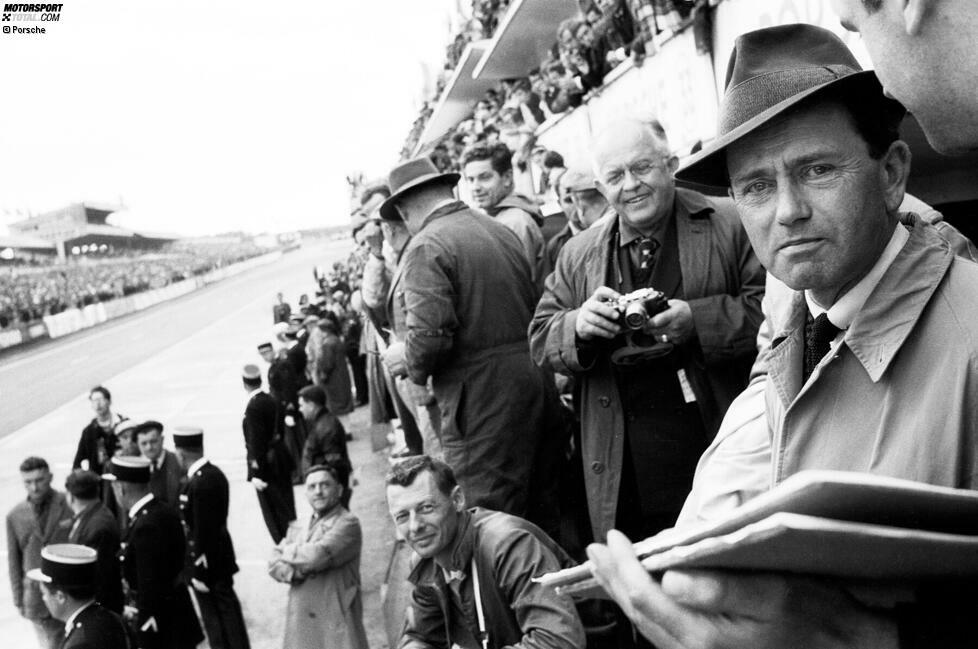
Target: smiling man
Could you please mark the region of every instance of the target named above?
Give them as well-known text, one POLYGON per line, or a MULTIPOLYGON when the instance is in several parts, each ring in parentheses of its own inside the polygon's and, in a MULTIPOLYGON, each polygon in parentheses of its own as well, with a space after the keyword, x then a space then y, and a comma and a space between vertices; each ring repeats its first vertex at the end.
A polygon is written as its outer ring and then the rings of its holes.
POLYGON ((359 520, 341 504, 347 469, 327 462, 309 467, 305 472, 305 494, 313 513, 307 524, 291 525, 286 538, 274 548, 268 571, 275 580, 290 585, 283 646, 292 649, 367 649, 368 645, 362 619, 363 614, 360 579, 360 564, 362 534, 359 520))
POLYGON ((572 564, 564 551, 537 527, 518 517, 479 508, 466 509, 464 495, 449 465, 424 455, 410 458, 394 466, 386 478, 388 507, 398 532, 421 558, 409 577, 414 589, 399 649, 421 649, 429 647, 554 649, 584 648, 584 631, 572 601, 533 581, 535 577, 572 564))
MULTIPOLYGON (((910 166, 910 151, 897 132, 904 108, 886 97, 874 73, 862 71, 842 41, 828 31, 809 25, 788 25, 751 32, 738 38, 728 72, 728 87, 721 109, 720 136, 677 175, 682 179, 729 189, 761 262, 793 291, 768 302, 766 312, 774 336, 765 358, 764 399, 756 416, 765 422, 774 462, 760 468, 776 482, 805 469, 860 471, 960 488, 978 487, 978 384, 975 379, 978 362, 978 264, 958 257, 936 227, 900 213, 910 166)), ((897 607, 861 603, 839 583, 774 574, 731 574, 720 572, 668 572, 656 583, 640 568, 628 542, 619 534, 609 534, 608 545, 589 548, 599 579, 647 637, 662 649, 722 647, 759 649, 790 646, 833 648, 973 647, 978 596, 973 584, 940 583, 918 588, 897 607)), ((698 474, 709 471, 716 454, 700 465, 698 474)))
POLYGON ((518 238, 531 269, 531 279, 535 286, 541 287, 549 271, 545 251, 545 243, 541 229, 543 220, 537 205, 524 195, 515 192, 512 162, 512 153, 505 144, 477 145, 466 150, 462 156, 462 161, 464 176, 477 206, 515 233, 518 238))
POLYGON ((581 442, 593 538, 602 539, 613 526, 642 538, 672 526, 689 490, 697 460, 710 441, 730 401, 745 386, 761 315, 764 273, 729 202, 713 203, 698 193, 674 187, 673 173, 678 164, 660 124, 623 120, 594 139, 592 147, 595 184, 615 213, 566 242, 530 325, 531 352, 537 363, 577 379, 580 391, 581 442), (668 308, 647 320, 639 331, 630 332, 620 323, 615 301, 619 296, 651 287, 668 297, 668 308))

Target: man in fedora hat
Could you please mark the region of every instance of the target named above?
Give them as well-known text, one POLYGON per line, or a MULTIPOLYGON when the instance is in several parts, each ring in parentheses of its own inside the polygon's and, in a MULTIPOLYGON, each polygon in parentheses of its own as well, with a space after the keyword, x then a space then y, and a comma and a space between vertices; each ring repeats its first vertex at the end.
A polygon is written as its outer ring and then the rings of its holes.
POLYGON ((108 472, 101 477, 111 483, 117 502, 128 511, 129 524, 124 536, 120 559, 127 598, 126 615, 141 649, 191 649, 204 639, 189 594, 181 578, 184 565, 186 542, 179 514, 174 508, 156 499, 150 490, 150 462, 142 457, 116 456, 107 465, 108 472))
POLYGON ((52 617, 64 623, 64 637, 59 649, 127 649, 129 645, 124 624, 119 615, 104 607, 96 599, 98 575, 96 550, 83 545, 64 543, 45 546, 41 551, 41 566, 28 572, 27 577, 40 584, 41 596, 52 617))
POLYGON ((728 404, 746 385, 761 315, 764 274, 729 201, 714 202, 695 192, 675 187, 673 173, 679 161, 671 154, 665 132, 659 124, 624 118, 592 140, 594 184, 615 211, 612 217, 570 239, 561 252, 529 329, 534 360, 577 381, 584 477, 593 539, 602 539, 610 528, 626 529, 631 535, 643 538, 673 525, 690 487, 697 460, 714 435, 728 404), (620 322, 624 310, 616 307, 616 299, 637 290, 658 289, 668 301, 662 313, 648 312, 634 332, 620 322))
MULTIPOLYGON (((766 312, 773 335, 770 350, 765 354, 762 409, 739 416, 764 421, 777 464, 766 467, 777 483, 792 473, 811 468, 870 472, 959 488, 978 488, 978 457, 975 453, 978 399, 973 377, 978 355, 978 265, 955 256, 951 245, 932 224, 900 214, 910 163, 910 151, 897 135, 903 107, 885 97, 873 72, 863 72, 838 37, 811 25, 789 25, 751 32, 738 38, 731 58, 718 138, 677 173, 684 180, 729 190, 762 263, 793 291, 768 302, 766 312)), ((818 582, 776 574, 734 575, 721 572, 667 572, 658 584, 639 568, 627 538, 613 532, 607 545, 589 549, 599 579, 649 639, 661 647, 966 647, 975 642, 975 593, 943 584, 914 592, 915 601, 900 608, 870 608, 826 580, 818 582)), ((708 471, 716 456, 706 456, 697 471, 708 471)))
POLYGON ((401 289, 394 297, 394 308, 406 312, 406 334, 403 341, 392 343, 383 357, 394 375, 405 375, 421 387, 431 377, 434 394, 441 409, 444 459, 451 465, 474 504, 530 518, 552 532, 555 524, 553 494, 555 479, 545 463, 554 460, 557 452, 543 447, 558 437, 548 432, 559 418, 559 406, 552 377, 532 364, 525 333, 537 298, 528 263, 512 231, 454 198, 453 189, 460 175, 440 173, 428 158, 414 158, 394 168, 390 175, 391 196, 379 208, 384 220, 403 220, 412 236, 397 271, 401 289))

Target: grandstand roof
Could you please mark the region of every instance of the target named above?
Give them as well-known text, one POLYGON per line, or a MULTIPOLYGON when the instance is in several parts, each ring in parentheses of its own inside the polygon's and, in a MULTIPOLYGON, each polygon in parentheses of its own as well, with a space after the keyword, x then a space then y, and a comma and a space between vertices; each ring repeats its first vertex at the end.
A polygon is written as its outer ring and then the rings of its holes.
POLYGON ((37 237, 17 235, 0 235, 0 249, 11 248, 16 249, 39 250, 48 250, 53 252, 56 249, 54 244, 37 237))
POLYGON ((556 40, 556 30, 561 21, 576 16, 580 10, 576 0, 514 0, 499 25, 485 53, 473 70, 473 78, 484 80, 524 77, 540 65, 556 40))
POLYGON ((470 43, 464 51, 454 72, 445 87, 419 139, 414 152, 416 156, 425 145, 436 140, 454 127, 471 113, 474 102, 483 97, 486 91, 495 85, 493 81, 486 79, 478 80, 473 77, 473 70, 484 54, 490 41, 486 39, 470 43))

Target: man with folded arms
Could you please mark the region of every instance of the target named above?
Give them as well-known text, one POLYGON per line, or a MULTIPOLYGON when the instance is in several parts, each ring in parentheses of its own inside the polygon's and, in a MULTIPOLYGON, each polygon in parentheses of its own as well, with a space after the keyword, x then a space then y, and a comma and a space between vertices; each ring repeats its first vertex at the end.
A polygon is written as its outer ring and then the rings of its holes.
MULTIPOLYGON (((978 477, 978 385, 975 380, 978 363, 978 265, 955 256, 951 246, 933 225, 900 213, 910 166, 910 150, 897 136, 904 107, 885 97, 873 72, 863 72, 842 42, 829 32, 806 24, 756 30, 737 39, 720 116, 720 136, 676 174, 680 179, 729 189, 759 258, 769 272, 793 290, 766 305, 772 341, 765 358, 764 398, 758 411, 740 416, 762 418, 769 432, 774 466, 766 466, 776 483, 798 471, 814 468, 869 472, 958 488, 975 488, 978 477)), ((976 593, 939 583, 940 595, 918 588, 913 602, 893 608, 872 608, 857 601, 838 584, 776 574, 737 575, 720 571, 671 571, 656 583, 639 567, 627 539, 612 532, 607 545, 590 547, 598 578, 648 638, 662 649, 681 647, 962 647, 974 645, 976 593)))

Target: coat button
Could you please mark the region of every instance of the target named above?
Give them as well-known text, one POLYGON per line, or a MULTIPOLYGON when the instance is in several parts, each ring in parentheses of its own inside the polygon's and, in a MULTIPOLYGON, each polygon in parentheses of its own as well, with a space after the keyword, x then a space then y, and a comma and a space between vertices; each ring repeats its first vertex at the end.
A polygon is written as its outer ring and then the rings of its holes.
POLYGON ((592 471, 596 474, 600 474, 604 471, 605 467, 603 463, 598 461, 594 461, 596 462, 592 462, 591 467, 592 471))
POLYGON ((598 400, 600 406, 605 408, 609 407, 610 403, 610 398, 606 396, 601 396, 598 400))

